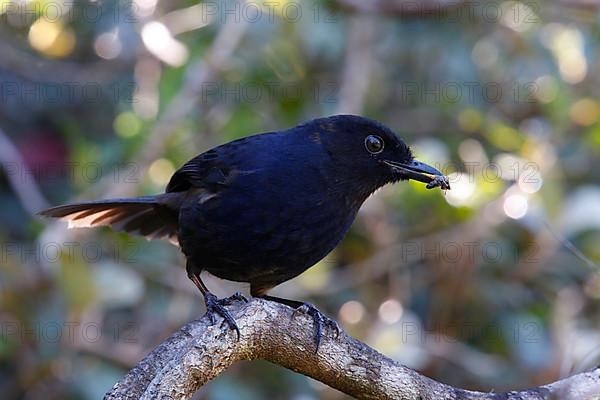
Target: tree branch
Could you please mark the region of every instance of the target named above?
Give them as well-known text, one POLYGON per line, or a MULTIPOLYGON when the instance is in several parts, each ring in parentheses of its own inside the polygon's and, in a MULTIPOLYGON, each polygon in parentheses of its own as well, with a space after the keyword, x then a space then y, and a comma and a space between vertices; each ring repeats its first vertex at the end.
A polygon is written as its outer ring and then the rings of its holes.
POLYGON ((388 358, 343 332, 337 338, 331 329, 325 329, 325 337, 317 354, 313 341, 313 323, 311 318, 283 305, 259 299, 253 299, 248 303, 236 303, 228 308, 240 328, 241 336, 238 342, 235 332, 221 327, 220 317, 214 325, 207 316, 187 324, 148 355, 106 394, 105 399, 189 399, 202 386, 223 372, 234 363, 241 360, 263 359, 311 377, 354 397, 364 399, 420 399, 518 399, 522 400, 543 399, 589 399, 600 394, 600 367, 550 384, 523 391, 502 393, 482 393, 455 388, 430 379, 388 358))

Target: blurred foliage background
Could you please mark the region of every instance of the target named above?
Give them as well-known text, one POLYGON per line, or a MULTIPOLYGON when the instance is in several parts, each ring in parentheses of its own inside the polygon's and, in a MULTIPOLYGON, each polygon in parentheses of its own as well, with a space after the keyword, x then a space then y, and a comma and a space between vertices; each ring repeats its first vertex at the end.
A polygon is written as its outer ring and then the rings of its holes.
MULTIPOLYGON (((388 0, 288 1, 257 2, 160 0, 65 2, 52 1, 0 1, 0 152, 1 172, 0 357, 0 392, 5 399, 99 399, 133 365, 182 324, 203 314, 203 300, 185 275, 182 257, 174 246, 101 230, 67 230, 64 223, 41 221, 33 214, 45 207, 74 200, 161 193, 172 172, 191 157, 218 144, 253 133, 289 127, 310 118, 342 112, 363 114, 386 123, 411 143, 417 156, 451 174, 453 189, 445 193, 412 183, 387 187, 367 201, 347 238, 329 257, 299 277, 273 291, 280 296, 311 301, 351 333, 387 355, 442 382, 473 389, 501 391, 546 383, 599 364, 600 358, 600 249, 600 26, 597 0, 448 2, 388 0)), ((342 393, 266 362, 239 364, 198 392, 198 399, 343 399, 342 393)), ((228 295, 238 287, 212 278, 208 284, 218 295, 228 295)))

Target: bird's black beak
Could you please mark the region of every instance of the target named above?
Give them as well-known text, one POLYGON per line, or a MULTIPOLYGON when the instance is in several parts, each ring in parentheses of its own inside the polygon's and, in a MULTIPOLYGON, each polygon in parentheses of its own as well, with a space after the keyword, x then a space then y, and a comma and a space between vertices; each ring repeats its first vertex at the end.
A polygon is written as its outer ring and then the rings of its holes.
POLYGON ((430 189, 438 186, 443 189, 449 190, 450 188, 448 177, 444 176, 442 172, 431 166, 420 161, 414 160, 409 163, 400 163, 393 161, 385 160, 384 163, 389 166, 404 179, 411 179, 425 183, 427 183, 427 188, 430 189))

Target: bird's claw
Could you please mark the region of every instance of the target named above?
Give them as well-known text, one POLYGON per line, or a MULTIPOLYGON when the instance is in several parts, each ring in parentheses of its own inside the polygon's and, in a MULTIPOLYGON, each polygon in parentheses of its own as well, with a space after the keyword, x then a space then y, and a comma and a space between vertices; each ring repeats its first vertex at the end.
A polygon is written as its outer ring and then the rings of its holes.
POLYGON ((248 303, 249 301, 243 294, 239 292, 235 292, 234 294, 229 297, 224 298, 219 300, 218 301, 220 305, 225 306, 230 305, 237 301, 242 301, 240 302, 248 303))
MULTIPOLYGON (((243 295, 237 293, 229 298, 219 300, 216 296, 208 292, 205 296, 205 301, 207 310, 207 314, 212 324, 216 324, 215 314, 219 315, 224 319, 223 323, 226 323, 229 327, 231 329, 235 330, 237 335, 237 339, 240 340, 240 332, 238 327, 234 319, 224 306, 230 304, 232 301, 240 299, 236 296, 238 295, 243 298, 243 295)), ((247 299, 243 299, 247 302, 247 299)))
POLYGON ((314 338, 316 347, 315 352, 316 354, 322 342, 323 336, 323 328, 326 326, 333 330, 336 339, 340 336, 341 329, 337 323, 337 322, 331 319, 324 315, 313 305, 309 303, 304 303, 303 305, 294 310, 292 317, 295 317, 297 313, 302 313, 312 317, 315 325, 315 333, 314 338))

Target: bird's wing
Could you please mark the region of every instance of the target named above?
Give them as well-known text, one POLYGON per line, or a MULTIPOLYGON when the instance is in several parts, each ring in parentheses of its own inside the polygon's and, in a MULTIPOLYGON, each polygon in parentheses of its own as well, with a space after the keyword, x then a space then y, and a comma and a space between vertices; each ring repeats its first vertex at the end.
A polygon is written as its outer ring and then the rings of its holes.
POLYGON ((179 192, 188 190, 192 188, 200 188, 215 189, 220 185, 225 183, 230 169, 223 155, 219 155, 215 148, 190 160, 174 173, 167 186, 166 192, 179 192))
POLYGON ((206 189, 210 192, 215 193, 227 186, 237 176, 244 175, 257 170, 249 171, 247 167, 249 159, 254 157, 252 149, 256 149, 249 142, 257 143, 261 141, 262 134, 248 137, 228 143, 205 152, 190 160, 175 172, 166 188, 166 192, 179 192, 188 190, 194 188, 201 188, 206 189))

